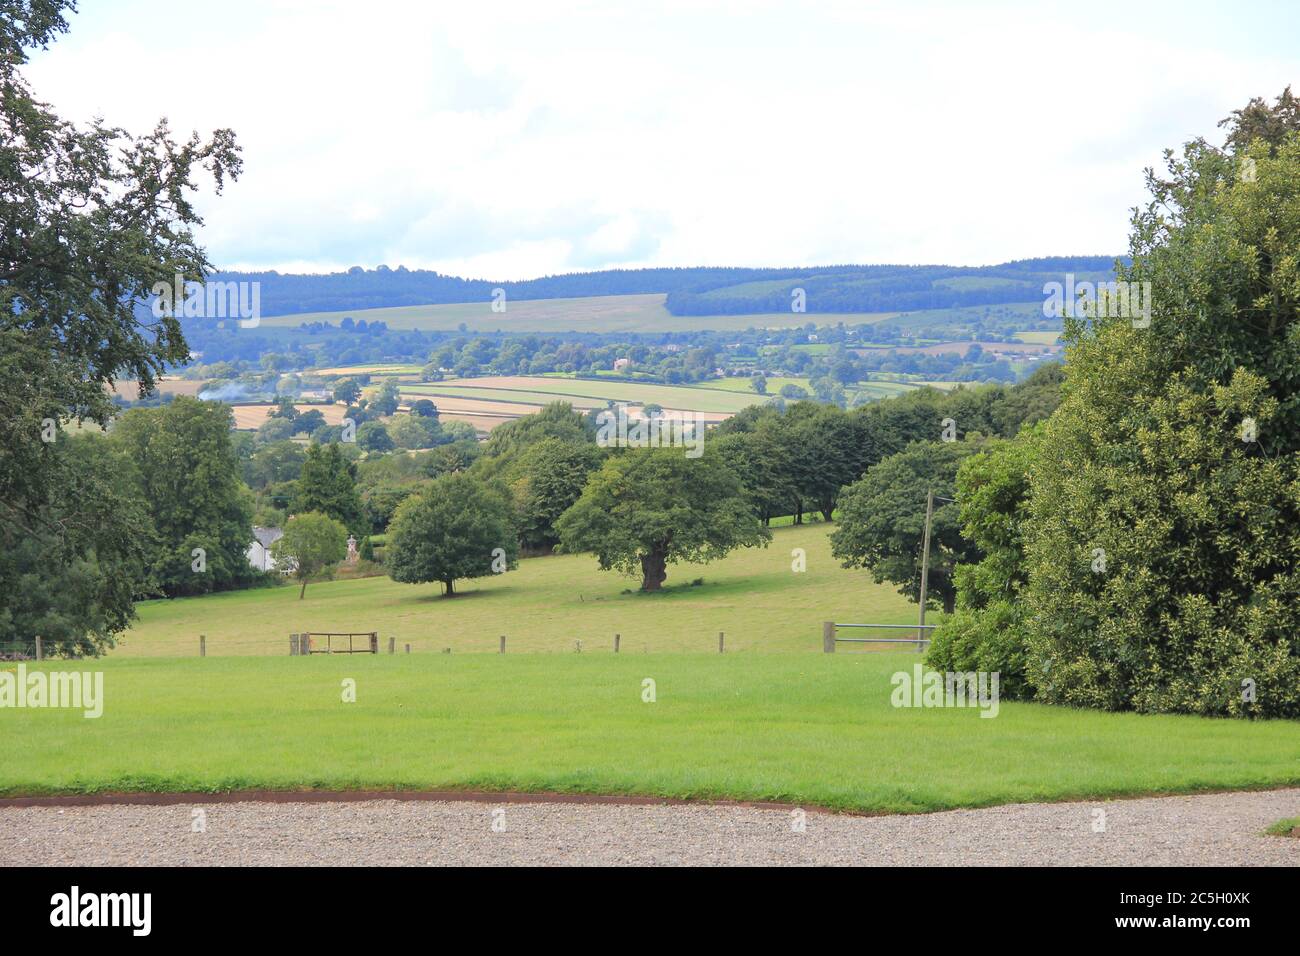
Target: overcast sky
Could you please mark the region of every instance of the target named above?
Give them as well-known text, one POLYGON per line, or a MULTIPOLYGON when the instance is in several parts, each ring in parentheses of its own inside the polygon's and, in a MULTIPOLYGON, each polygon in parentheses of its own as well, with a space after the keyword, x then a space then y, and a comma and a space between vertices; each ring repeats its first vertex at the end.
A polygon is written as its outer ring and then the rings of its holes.
POLYGON ((983 264, 1047 254, 1111 254, 1125 251, 1129 209, 1143 197, 1142 168, 1159 162, 1162 149, 1198 135, 1222 142, 1215 122, 1254 95, 1275 96, 1288 82, 1300 87, 1300 3, 1005 3, 833 2, 526 3, 321 0, 84 0, 70 32, 26 69, 37 93, 73 120, 98 115, 139 132, 164 115, 181 131, 233 127, 243 148, 245 175, 221 197, 203 197, 204 242, 219 267, 317 271, 383 263, 500 280, 624 265, 805 265, 854 262, 983 264))

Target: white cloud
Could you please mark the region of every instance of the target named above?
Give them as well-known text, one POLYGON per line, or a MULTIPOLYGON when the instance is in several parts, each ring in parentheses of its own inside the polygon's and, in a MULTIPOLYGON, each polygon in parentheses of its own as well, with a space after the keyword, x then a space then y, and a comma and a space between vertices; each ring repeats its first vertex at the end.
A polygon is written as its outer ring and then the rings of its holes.
POLYGON ((241 0, 199 13, 152 0, 133 0, 77 15, 72 34, 35 59, 28 71, 39 93, 74 118, 101 113, 113 122, 143 130, 164 113, 181 129, 233 126, 244 148, 245 176, 219 199, 204 199, 205 240, 216 263, 318 269, 384 262, 501 279, 612 265, 791 264, 846 262, 982 263, 1042 254, 1121 252, 1125 247, 1128 208, 1142 200, 1142 166, 1158 163, 1161 149, 1196 135, 1216 136, 1215 121, 1253 94, 1274 94, 1300 74, 1300 61, 1276 38, 1286 30, 1238 32, 1217 14, 1180 7, 1176 20, 1114 4, 1083 19, 1073 5, 845 4, 411 4, 241 0))

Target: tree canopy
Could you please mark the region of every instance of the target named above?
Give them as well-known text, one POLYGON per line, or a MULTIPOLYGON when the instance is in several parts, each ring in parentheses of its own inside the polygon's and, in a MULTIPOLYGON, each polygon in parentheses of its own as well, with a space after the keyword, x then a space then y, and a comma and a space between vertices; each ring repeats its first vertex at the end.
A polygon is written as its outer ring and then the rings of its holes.
MULTIPOLYGON (((97 120, 81 126, 60 118, 33 94, 20 71, 30 49, 45 47, 67 29, 65 14, 73 5, 62 0, 31 0, 0 18, 0 554, 39 541, 41 573, 89 603, 83 615, 63 613, 48 605, 42 629, 65 636, 70 652, 87 652, 109 644, 134 613, 130 603, 142 555, 108 543, 133 536, 132 509, 109 507, 112 478, 89 475, 52 433, 74 417, 106 425, 115 411, 106 386, 123 377, 138 381, 141 395, 150 396, 164 367, 188 361, 189 351, 175 316, 154 317, 141 308, 156 283, 201 279, 211 268, 192 233, 200 221, 191 200, 204 170, 218 189, 241 171, 233 133, 219 129, 205 142, 197 134, 178 140, 164 120, 140 136, 97 120), (123 586, 106 584, 118 575, 123 586), (73 632, 85 625, 82 640, 73 632)), ((14 602, 7 620, 32 619, 37 593, 20 585, 24 562, 0 562, 0 590, 14 602)))
POLYGON ((555 524, 564 550, 595 552, 602 570, 616 569, 628 574, 641 573, 643 591, 659 590, 667 576, 667 565, 681 561, 699 563, 719 559, 737 547, 765 545, 771 537, 749 505, 738 477, 707 444, 703 456, 688 460, 680 448, 633 449, 610 459, 591 478, 579 499, 555 524))
POLYGON ((511 504, 504 490, 463 473, 452 473, 436 479, 406 499, 397 508, 389 527, 385 566, 392 580, 406 583, 443 582, 446 597, 455 595, 454 581, 503 572, 518 565, 518 537, 513 525, 511 504))
POLYGON ((291 507, 294 512, 320 512, 337 520, 350 530, 364 531, 364 517, 362 505, 356 486, 357 465, 345 457, 337 442, 324 445, 313 443, 308 450, 297 481, 291 507))
POLYGON ((1300 715, 1300 379, 1300 115, 1288 90, 1273 106, 1256 99, 1229 118, 1227 150, 1196 140, 1166 154, 1165 172, 1147 174, 1151 200, 1132 217, 1131 266, 1119 268, 1119 280, 1150 284, 1151 322, 1135 324, 1129 316, 1066 319, 1067 358, 1060 405, 1024 445, 996 453, 962 473, 963 490, 976 498, 962 514, 972 535, 996 549, 960 578, 962 611, 932 651, 932 664, 1001 661, 1038 700, 1079 706, 1237 716, 1300 715), (996 528, 1012 523, 1017 532, 1000 540, 996 528), (1008 598, 993 597, 1000 584, 1008 598))
MULTIPOLYGON (((923 540, 928 493, 933 491, 936 497, 954 499, 957 469, 961 462, 979 449, 973 442, 917 442, 869 469, 864 477, 849 487, 841 498, 839 524, 831 536, 832 553, 846 567, 867 567, 878 583, 887 581, 899 586, 899 592, 919 602, 923 540)), ((953 611, 956 598, 954 575, 957 564, 976 561, 980 552, 963 536, 956 503, 936 500, 931 523, 931 543, 927 599, 939 599, 945 612, 953 611)))

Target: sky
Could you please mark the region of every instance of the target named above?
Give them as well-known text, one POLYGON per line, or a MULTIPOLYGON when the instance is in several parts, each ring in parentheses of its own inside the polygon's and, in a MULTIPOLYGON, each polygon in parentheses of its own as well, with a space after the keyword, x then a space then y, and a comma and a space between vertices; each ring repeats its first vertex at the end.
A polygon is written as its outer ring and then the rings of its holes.
POLYGON ((851 263, 988 264, 1043 255, 1120 254, 1127 250, 1129 210, 1144 200, 1143 168, 1161 164, 1163 151, 1200 135, 1220 144, 1219 120, 1254 96, 1274 97, 1289 83, 1300 87, 1300 3, 1175 3, 765 2, 420 2, 333 0, 82 0, 69 32, 25 67, 36 93, 70 120, 94 117, 142 134, 164 115, 179 132, 234 128, 243 151, 244 175, 221 195, 201 194, 201 240, 219 268, 317 272, 384 264, 501 281, 613 267, 718 265, 797 266, 851 263))

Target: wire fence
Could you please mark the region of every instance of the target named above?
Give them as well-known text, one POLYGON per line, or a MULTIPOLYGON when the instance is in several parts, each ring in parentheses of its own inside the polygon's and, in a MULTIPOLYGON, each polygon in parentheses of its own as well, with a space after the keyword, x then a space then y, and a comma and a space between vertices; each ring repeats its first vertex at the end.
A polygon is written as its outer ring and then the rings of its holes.
POLYGON ((0 642, 0 661, 16 661, 37 660, 35 641, 18 641, 0 642))
MULTIPOLYGON (((487 635, 382 633, 369 631, 341 632, 302 632, 267 638, 226 637, 197 634, 160 641, 136 641, 127 636, 106 652, 108 657, 154 658, 287 656, 349 654, 543 654, 588 653, 603 654, 680 653, 684 654, 797 653, 825 650, 825 643, 810 633, 806 642, 773 641, 761 636, 702 630, 694 634, 588 633, 566 637, 537 637, 524 633, 487 635)), ((0 642, 0 662, 32 661, 85 656, 67 653, 62 646, 44 641, 38 651, 37 640, 0 642)), ((900 645, 916 645, 916 638, 895 640, 867 638, 852 642, 854 652, 875 653, 902 649, 900 645)), ((916 625, 897 625, 915 631, 916 625)))

